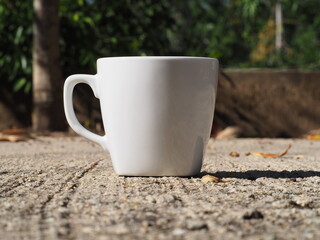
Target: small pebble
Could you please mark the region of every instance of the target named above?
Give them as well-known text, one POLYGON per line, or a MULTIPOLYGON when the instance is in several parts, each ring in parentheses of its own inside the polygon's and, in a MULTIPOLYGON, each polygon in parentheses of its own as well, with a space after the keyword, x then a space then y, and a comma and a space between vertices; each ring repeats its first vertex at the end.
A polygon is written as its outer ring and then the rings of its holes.
POLYGON ((202 221, 198 220, 191 220, 187 222, 187 229, 192 230, 194 230, 207 229, 208 227, 206 223, 202 221))
POLYGON ((164 218, 161 218, 157 220, 156 223, 158 226, 163 226, 167 224, 168 224, 168 220, 164 218))
POLYGON ((264 218, 263 214, 260 211, 256 210, 252 210, 254 211, 250 211, 246 213, 243 215, 243 219, 247 220, 256 219, 262 219, 264 218))
POLYGON ((178 236, 179 235, 184 235, 186 232, 186 230, 178 228, 176 229, 174 229, 173 234, 174 235, 178 236))
POLYGON ((108 229, 111 233, 116 234, 127 234, 129 231, 128 227, 126 225, 122 224, 118 224, 116 225, 115 225, 108 227, 108 229))
POLYGON ((312 202, 312 199, 305 196, 304 197, 296 196, 298 197, 294 197, 290 202, 290 206, 291 205, 294 207, 298 207, 305 208, 311 206, 312 202))
POLYGON ((176 197, 172 195, 163 195, 159 197, 157 201, 159 203, 171 203, 175 201, 176 199, 176 197))
POLYGON ((145 199, 149 202, 152 203, 156 203, 156 200, 153 196, 149 195, 148 196, 147 195, 145 199))
POLYGON ((92 162, 91 164, 92 168, 93 166, 97 166, 98 164, 98 162, 92 162))

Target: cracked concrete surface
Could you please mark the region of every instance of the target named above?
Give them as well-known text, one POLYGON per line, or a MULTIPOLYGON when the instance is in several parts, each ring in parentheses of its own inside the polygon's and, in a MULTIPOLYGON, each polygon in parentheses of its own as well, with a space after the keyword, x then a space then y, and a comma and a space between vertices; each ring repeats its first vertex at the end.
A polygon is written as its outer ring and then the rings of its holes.
POLYGON ((113 171, 109 155, 98 146, 80 137, 40 137, 33 140, 15 143, 0 142, 0 239, 160 239, 320 239, 320 142, 297 139, 246 139, 210 141, 201 175, 189 178, 171 177, 119 177, 113 171), (256 156, 245 156, 247 152, 260 152, 279 153, 289 144, 293 146, 285 156, 278 158, 264 158, 256 156), (201 177, 208 174, 233 181, 224 183, 201 183, 201 177), (240 153, 240 157, 228 156, 231 151, 240 153))

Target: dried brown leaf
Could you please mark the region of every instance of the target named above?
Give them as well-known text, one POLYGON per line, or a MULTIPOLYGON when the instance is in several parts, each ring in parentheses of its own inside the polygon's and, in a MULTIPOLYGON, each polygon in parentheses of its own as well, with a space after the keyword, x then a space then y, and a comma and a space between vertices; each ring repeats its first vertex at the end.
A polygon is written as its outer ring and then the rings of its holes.
POLYGON ((234 157, 238 157, 241 155, 239 153, 235 152, 231 152, 230 151, 229 156, 234 157))
POLYGON ((2 131, 3 134, 8 135, 27 135, 29 134, 27 129, 22 129, 14 128, 10 128, 12 129, 7 129, 2 131))
POLYGON ((0 141, 5 141, 14 142, 25 141, 32 138, 29 133, 27 129, 23 129, 11 128, 12 129, 7 129, 2 131, 2 133, 0 133, 0 141))
POLYGON ((261 153, 259 152, 251 152, 250 155, 260 156, 265 157, 276 158, 284 156, 286 153, 287 155, 288 150, 291 148, 291 144, 290 143, 287 147, 282 153, 278 154, 261 153))
POLYGON ((28 137, 24 136, 14 135, 1 135, 0 137, 0 141, 6 141, 13 142, 24 141, 28 140, 28 137))
POLYGON ((214 147, 210 145, 207 147, 209 150, 213 150, 214 148, 214 147))
POLYGON ((206 175, 202 177, 201 180, 202 183, 206 184, 210 182, 214 182, 215 183, 220 182, 224 183, 229 182, 232 180, 227 180, 221 179, 217 177, 210 175, 206 175))
POLYGON ((92 161, 91 166, 96 166, 100 163, 96 162, 93 162, 92 161))
POLYGON ((309 140, 314 140, 319 141, 320 139, 320 134, 309 134, 311 135, 307 135, 306 138, 309 140))
POLYGON ((314 129, 308 132, 308 133, 304 135, 304 139, 305 138, 309 140, 320 140, 320 129, 314 129))

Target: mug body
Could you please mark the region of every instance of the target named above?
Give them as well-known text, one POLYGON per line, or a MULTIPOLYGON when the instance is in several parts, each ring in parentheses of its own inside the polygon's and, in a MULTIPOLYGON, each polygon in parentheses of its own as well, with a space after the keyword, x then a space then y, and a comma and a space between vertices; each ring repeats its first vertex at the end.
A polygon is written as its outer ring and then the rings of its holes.
POLYGON ((210 136, 213 118, 216 94, 218 70, 218 60, 210 58, 188 57, 117 57, 113 58, 102 58, 97 60, 97 88, 106 136, 105 148, 109 150, 115 171, 118 175, 135 176, 191 176, 200 172, 205 149, 210 136))

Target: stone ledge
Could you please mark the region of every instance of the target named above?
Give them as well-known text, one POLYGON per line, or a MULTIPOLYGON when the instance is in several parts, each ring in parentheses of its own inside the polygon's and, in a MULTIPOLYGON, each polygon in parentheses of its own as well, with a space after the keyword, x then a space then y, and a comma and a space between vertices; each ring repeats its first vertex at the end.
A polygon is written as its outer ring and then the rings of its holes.
POLYGON ((298 137, 306 133, 311 130, 320 128, 320 71, 279 70, 262 69, 264 70, 226 70, 220 73, 216 107, 216 117, 215 122, 221 128, 232 125, 241 127, 245 136, 293 137, 298 137))

